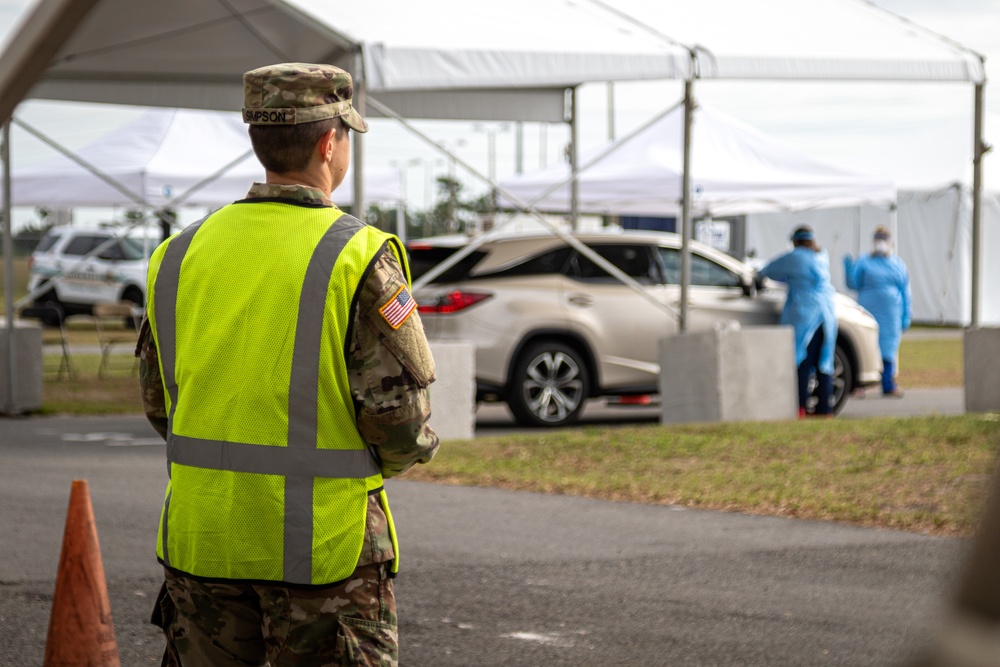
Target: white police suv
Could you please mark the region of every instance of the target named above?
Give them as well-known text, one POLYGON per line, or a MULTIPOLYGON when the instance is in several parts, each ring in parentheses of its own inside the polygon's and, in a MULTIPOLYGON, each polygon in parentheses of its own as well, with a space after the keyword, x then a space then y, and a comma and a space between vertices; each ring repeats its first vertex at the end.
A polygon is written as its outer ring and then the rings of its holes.
POLYGON ((145 284, 149 257, 159 241, 156 235, 140 236, 135 233, 123 236, 123 230, 105 228, 55 227, 45 235, 32 254, 29 261, 29 290, 42 289, 33 300, 36 305, 51 304, 58 306, 64 315, 83 313, 89 314, 94 303, 110 301, 131 301, 139 307, 145 306, 145 284))

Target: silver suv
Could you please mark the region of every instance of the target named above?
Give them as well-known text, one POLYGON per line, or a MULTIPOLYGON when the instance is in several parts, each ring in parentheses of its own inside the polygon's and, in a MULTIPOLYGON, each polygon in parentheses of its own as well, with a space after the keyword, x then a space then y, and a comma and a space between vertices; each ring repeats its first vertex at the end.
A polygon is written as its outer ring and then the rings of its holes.
MULTIPOLYGON (((502 236, 485 244, 415 294, 429 340, 466 340, 475 343, 477 401, 506 401, 520 424, 556 427, 574 421, 588 398, 607 397, 614 403, 644 402, 658 392, 658 339, 678 332, 676 317, 651 304, 559 238, 545 234, 502 236)), ((692 241, 688 322, 690 331, 706 330, 735 320, 744 325, 776 325, 786 295, 783 285, 756 281, 751 267, 715 249, 692 241)), ((577 234, 576 238, 638 282, 659 301, 676 307, 679 301, 680 237, 667 232, 620 232, 577 234)), ((840 410, 854 388, 879 382, 881 365, 875 320, 851 298, 837 294, 839 325, 834 383, 835 412, 840 410)), ((408 248, 414 280, 463 246, 468 239, 443 237, 413 241, 408 248)))
POLYGON ((37 245, 29 260, 29 276, 28 289, 32 291, 47 286, 34 300, 35 305, 54 305, 65 315, 80 313, 90 314, 94 303, 113 301, 130 301, 139 307, 144 306, 148 258, 158 243, 158 239, 130 236, 118 239, 96 253, 91 252, 116 236, 121 236, 121 230, 100 228, 56 227, 49 231, 37 245))

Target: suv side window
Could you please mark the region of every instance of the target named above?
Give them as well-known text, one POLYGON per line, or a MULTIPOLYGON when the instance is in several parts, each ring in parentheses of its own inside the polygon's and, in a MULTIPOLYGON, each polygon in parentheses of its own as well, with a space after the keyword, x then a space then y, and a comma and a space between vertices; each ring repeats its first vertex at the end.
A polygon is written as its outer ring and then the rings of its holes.
POLYGON ((68 255, 81 256, 86 254, 106 240, 108 237, 97 236, 93 235, 81 235, 72 239, 67 245, 62 254, 68 255))
MULTIPOLYGON (((589 246, 594 251, 640 284, 653 284, 658 281, 659 276, 648 247, 643 245, 610 244, 589 246)), ((585 282, 598 283, 615 283, 619 281, 588 258, 574 251, 572 261, 567 273, 569 277, 585 282)))
POLYGON ((472 278, 514 277, 519 276, 562 274, 572 250, 567 245, 530 258, 513 266, 498 270, 478 274, 472 278))
POLYGON ((120 242, 116 242, 104 249, 98 254, 98 258, 104 260, 125 260, 126 256, 123 248, 120 242))
MULTIPOLYGON (((725 287, 738 287, 742 285, 739 275, 729 270, 707 258, 691 252, 691 285, 698 286, 725 287)), ((680 251, 675 248, 666 248, 659 248, 661 260, 665 271, 667 284, 680 284, 680 251)))

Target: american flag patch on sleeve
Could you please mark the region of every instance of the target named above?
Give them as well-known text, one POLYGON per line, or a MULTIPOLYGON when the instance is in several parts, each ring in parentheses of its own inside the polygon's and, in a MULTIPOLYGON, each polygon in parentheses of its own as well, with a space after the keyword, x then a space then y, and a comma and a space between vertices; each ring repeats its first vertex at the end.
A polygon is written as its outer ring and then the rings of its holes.
POLYGON ((379 310, 379 311, 388 324, 394 329, 398 329, 406 320, 416 308, 417 304, 410 294, 405 285, 389 300, 379 310))

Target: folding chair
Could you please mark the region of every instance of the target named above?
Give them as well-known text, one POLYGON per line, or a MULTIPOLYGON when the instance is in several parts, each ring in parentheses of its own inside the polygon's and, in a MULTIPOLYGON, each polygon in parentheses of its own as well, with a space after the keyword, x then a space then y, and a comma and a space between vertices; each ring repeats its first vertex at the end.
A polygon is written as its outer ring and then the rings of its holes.
POLYGON ((43 349, 58 346, 60 353, 58 357, 58 363, 51 361, 44 361, 43 370, 46 374, 55 373, 56 380, 61 380, 64 373, 68 379, 75 379, 76 375, 71 359, 65 323, 65 316, 62 307, 56 303, 47 303, 23 307, 19 312, 22 318, 39 320, 42 326, 43 359, 49 360, 56 355, 45 354, 43 349))
POLYGON ((112 369, 112 354, 117 346, 126 346, 130 357, 131 374, 136 374, 138 369, 138 361, 132 354, 138 337, 137 312, 133 303, 128 301, 119 302, 99 302, 92 307, 93 319, 97 331, 101 354, 101 360, 97 376, 102 379, 108 378, 112 369))

